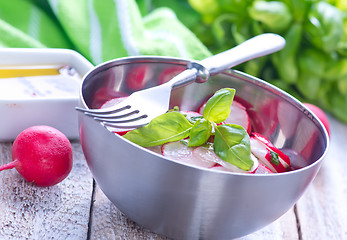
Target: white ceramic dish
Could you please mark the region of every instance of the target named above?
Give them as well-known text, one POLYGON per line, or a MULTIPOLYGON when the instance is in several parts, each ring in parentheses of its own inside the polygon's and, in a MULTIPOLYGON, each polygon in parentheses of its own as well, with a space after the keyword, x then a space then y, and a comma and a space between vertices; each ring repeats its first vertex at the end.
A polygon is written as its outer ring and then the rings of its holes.
MULTIPOLYGON (((64 97, 51 96, 39 97, 32 97, 30 98, 18 95, 10 97, 2 93, 0 96, 0 111, 1 115, 0 122, 0 141, 13 141, 19 133, 30 126, 37 125, 48 125, 56 128, 62 132, 70 139, 77 139, 79 136, 77 114, 74 107, 78 105, 79 97, 78 93, 64 97)), ((82 79, 82 77, 94 66, 81 55, 73 50, 63 49, 36 49, 0 48, 0 68, 19 68, 23 66, 70 66, 74 68, 80 76, 77 81, 82 79)), ((13 92, 15 88, 8 85, 13 92)), ((10 80, 7 84, 11 84, 10 80)))

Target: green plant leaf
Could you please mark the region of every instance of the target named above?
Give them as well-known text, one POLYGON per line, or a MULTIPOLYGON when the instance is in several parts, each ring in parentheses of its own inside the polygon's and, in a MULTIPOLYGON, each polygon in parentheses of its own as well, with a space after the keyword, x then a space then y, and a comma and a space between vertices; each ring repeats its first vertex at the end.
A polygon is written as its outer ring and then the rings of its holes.
POLYGON ((285 3, 278 1, 254 1, 253 5, 250 8, 249 13, 252 18, 253 19, 260 22, 264 24, 269 31, 275 32, 279 32, 287 29, 290 24, 292 20, 292 16, 288 7, 285 3))
POLYGON ((211 122, 220 123, 224 121, 228 118, 235 93, 235 89, 228 88, 224 88, 219 90, 207 101, 207 102, 203 111, 203 117, 207 120, 211 122))
POLYGON ((188 146, 199 146, 205 144, 206 142, 209 138, 211 134, 212 130, 212 124, 208 121, 204 119, 199 119, 201 120, 196 121, 190 132, 188 146))
POLYGON ((232 164, 246 171, 250 170, 254 163, 251 157, 251 152, 249 136, 244 128, 238 125, 230 124, 225 124, 216 126, 215 130, 214 149, 215 153, 223 160, 232 164))
POLYGON ((305 35, 312 44, 328 53, 333 51, 337 49, 339 41, 341 40, 343 33, 343 20, 341 11, 337 8, 328 3, 323 1, 320 1, 313 5, 311 10, 308 15, 308 21, 306 21, 305 28, 306 35, 305 35))
POLYGON ((186 118, 184 115, 178 112, 168 112, 155 118, 147 125, 141 128, 130 131, 124 135, 125 138, 141 146, 145 147, 149 147, 161 145, 165 143, 170 142, 177 141, 185 138, 189 136, 190 131, 193 126, 186 118))
POLYGON ((299 72, 297 60, 297 55, 299 51, 300 43, 302 39, 303 27, 301 23, 294 23, 285 34, 286 45, 282 50, 272 55, 271 56, 274 66, 276 66, 279 75, 281 79, 287 83, 292 84, 296 82, 298 78, 299 72))

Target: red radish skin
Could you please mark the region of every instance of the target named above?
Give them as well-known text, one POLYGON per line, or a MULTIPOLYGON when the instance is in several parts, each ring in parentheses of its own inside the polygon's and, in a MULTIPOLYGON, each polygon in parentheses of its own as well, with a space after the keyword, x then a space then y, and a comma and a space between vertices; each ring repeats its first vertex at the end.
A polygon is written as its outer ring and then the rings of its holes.
POLYGON ((251 149, 252 153, 258 158, 261 163, 267 167, 273 172, 285 172, 289 170, 290 170, 290 158, 278 149, 270 142, 264 137, 261 135, 257 133, 252 133, 251 138, 250 136, 251 149), (271 156, 270 151, 272 151, 278 154, 278 156, 279 164, 277 165, 271 161, 271 156))
MULTIPOLYGON (((277 172, 284 172, 288 171, 289 167, 289 165, 287 165, 287 167, 280 162, 278 165, 278 166, 271 162, 272 158, 271 157, 271 153, 269 149, 267 149, 267 154, 265 155, 265 159, 275 168, 277 172)), ((278 155, 279 161, 281 161, 280 155, 279 157, 278 155)))
POLYGON ((330 137, 330 124, 327 116, 323 110, 316 106, 312 104, 308 103, 304 103, 304 105, 314 113, 322 123, 326 129, 329 137, 330 137))
POLYGON ((264 144, 270 149, 274 152, 278 154, 289 166, 290 164, 290 158, 276 147, 266 138, 260 134, 258 133, 253 133, 250 135, 256 138, 256 139, 260 141, 264 144))
POLYGON ((27 182, 32 182, 41 187, 45 187, 52 186, 59 183, 67 177, 72 169, 73 161, 73 154, 71 144, 65 135, 56 129, 48 126, 33 126, 25 130, 18 135, 13 144, 12 151, 12 162, 0 167, 0 171, 15 168, 27 182))

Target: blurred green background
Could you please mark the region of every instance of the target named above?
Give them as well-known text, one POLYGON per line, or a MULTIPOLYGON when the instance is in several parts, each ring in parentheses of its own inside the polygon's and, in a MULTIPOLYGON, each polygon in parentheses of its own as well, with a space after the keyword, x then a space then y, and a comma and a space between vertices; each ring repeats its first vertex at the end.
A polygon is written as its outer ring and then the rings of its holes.
POLYGON ((188 53, 185 57, 199 59, 231 48, 256 35, 267 32, 277 33, 286 39, 286 45, 284 49, 274 54, 253 60, 236 67, 240 70, 274 84, 304 102, 313 103, 347 124, 347 0, 201 0, 91 0, 0 0, 0 47, 35 47, 68 48, 76 50, 93 63, 97 64, 107 60, 130 55, 143 54, 181 56, 171 41, 176 39, 165 39, 154 36, 147 37, 154 32, 166 31, 168 36, 176 36, 183 44, 188 53), (132 52, 124 45, 133 45, 139 51, 132 52), (120 15, 115 9, 127 8, 120 15), (132 41, 127 41, 128 33, 132 41), (172 11, 176 14, 178 20, 173 16, 172 11))
POLYGON ((286 39, 286 47, 278 53, 248 62, 238 67, 238 69, 263 79, 283 89, 302 101, 314 103, 343 121, 347 123, 347 0, 320 1, 316 0, 281 0, 277 1, 249 0, 172 0, 166 1, 156 0, 136 0, 143 16, 160 7, 169 7, 175 12, 179 20, 189 28, 208 48, 214 54, 230 48, 256 35, 266 32, 278 33, 286 39))

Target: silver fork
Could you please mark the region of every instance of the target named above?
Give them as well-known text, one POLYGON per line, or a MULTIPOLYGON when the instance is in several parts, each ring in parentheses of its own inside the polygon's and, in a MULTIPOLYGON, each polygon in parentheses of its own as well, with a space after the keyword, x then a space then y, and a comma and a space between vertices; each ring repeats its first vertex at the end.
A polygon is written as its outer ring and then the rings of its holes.
POLYGON ((168 111, 171 91, 172 89, 187 85, 194 82, 202 83, 207 81, 210 75, 216 74, 242 63, 252 59, 273 53, 283 48, 285 44, 285 39, 278 35, 270 33, 265 33, 252 38, 231 49, 205 59, 199 62, 191 62, 187 65, 187 69, 176 76, 166 83, 150 88, 134 92, 130 96, 120 103, 111 107, 102 109, 86 109, 77 107, 76 109, 92 117, 106 126, 121 128, 134 128, 143 126, 147 124, 154 118, 168 111))

